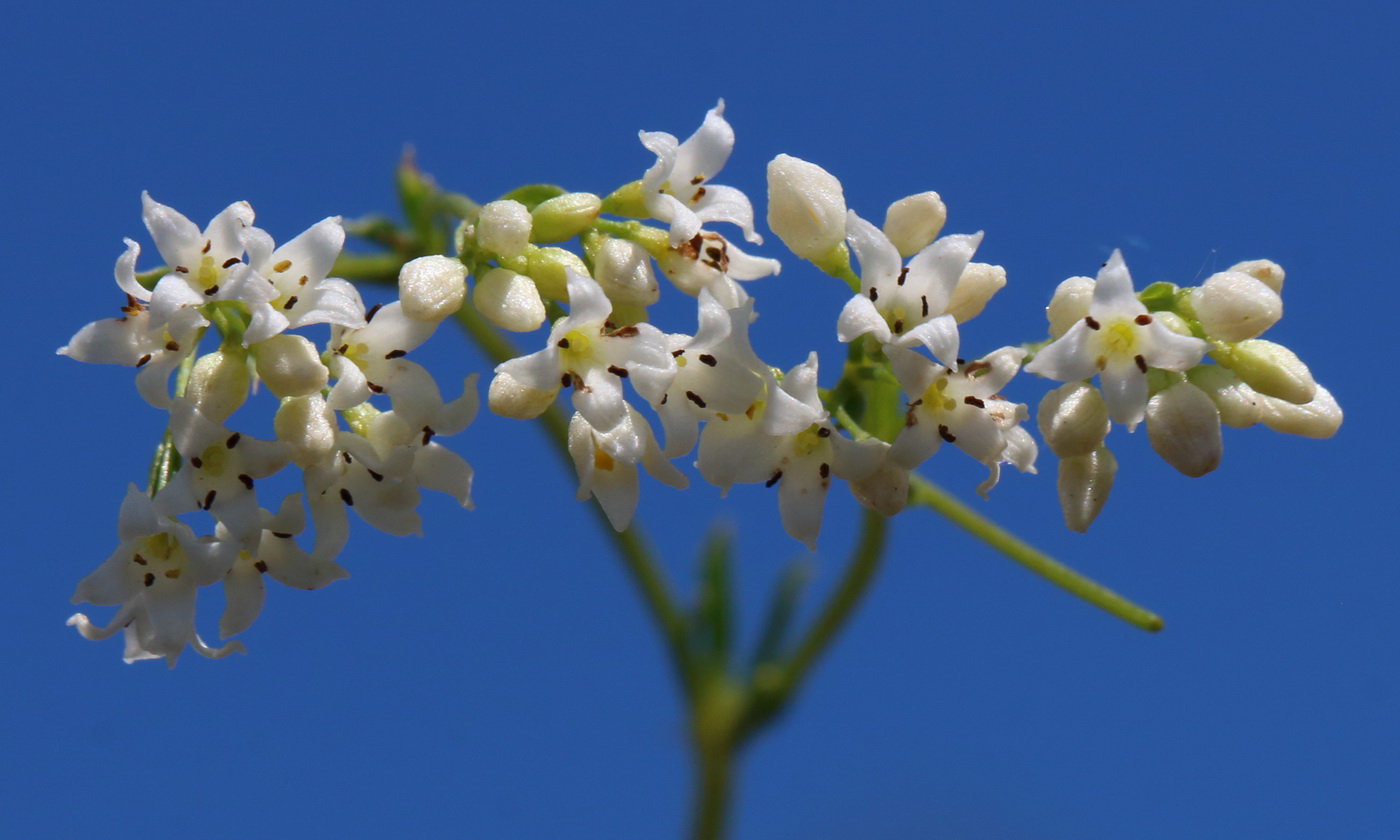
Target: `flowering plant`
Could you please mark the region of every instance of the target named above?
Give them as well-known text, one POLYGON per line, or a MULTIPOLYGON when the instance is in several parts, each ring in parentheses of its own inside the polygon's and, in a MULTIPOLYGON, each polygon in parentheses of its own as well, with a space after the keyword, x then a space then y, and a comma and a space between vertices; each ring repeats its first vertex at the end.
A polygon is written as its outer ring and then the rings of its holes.
POLYGON ((767 225, 794 255, 848 286, 851 296, 832 320, 847 357, 823 368, 812 350, 765 362, 749 340, 763 312, 760 281, 780 274, 779 260, 747 254, 711 225, 732 226, 752 245, 762 245, 748 196, 712 181, 728 160, 735 138, 720 102, 685 142, 665 132, 641 132, 642 147, 657 159, 637 179, 601 195, 533 183, 483 205, 438 187, 405 158, 398 175, 404 222, 327 218, 279 247, 241 201, 203 227, 145 195, 142 217, 164 265, 138 272, 141 247, 131 239, 115 264, 122 314, 84 326, 59 352, 77 360, 135 366, 138 393, 170 416, 144 491, 131 485, 119 510, 117 549, 78 584, 73 600, 117 609, 103 622, 78 612, 68 622, 89 640, 124 634, 126 661, 159 658, 173 667, 187 646, 210 659, 245 650, 238 639, 262 610, 266 577, 293 588, 316 589, 348 576, 337 561, 347 545, 350 512, 389 535, 419 533, 421 489, 438 491, 471 508, 472 469, 439 440, 464 431, 478 412, 476 373, 462 373, 461 395, 445 397, 436 377, 409 355, 450 318, 495 362, 485 400, 495 415, 543 422, 577 475, 579 499, 593 498, 668 648, 687 699, 697 771, 694 835, 722 836, 736 753, 790 703, 869 585, 884 548, 887 521, 911 505, 932 509, 1043 578, 1141 628, 1160 630, 1160 618, 1023 544, 918 472, 947 442, 985 467, 984 497, 1000 482, 1002 464, 1028 474, 1046 465, 1030 427, 1031 405, 1014 397, 1036 380, 1058 382, 1036 404, 1036 427, 1055 464, 1065 525, 1085 531, 1105 508, 1117 467, 1106 441, 1113 425, 1145 426, 1150 446, 1173 468, 1196 478, 1218 467, 1224 425, 1327 438, 1341 425, 1341 408, 1291 350, 1258 337, 1282 316, 1283 269, 1268 260, 1243 261, 1191 288, 1158 282, 1138 291, 1118 251, 1096 273, 1061 282, 1047 308, 1049 335, 966 352, 959 327, 982 313, 1009 278, 999 266, 974 262, 982 232, 941 235, 950 212, 937 193, 921 192, 892 203, 880 228, 846 206, 841 181, 815 164, 782 154, 768 165, 767 225), (693 477, 674 463, 693 454, 695 476, 725 493, 736 483, 774 487, 781 526, 799 544, 816 551, 833 482, 844 484, 865 513, 849 566, 810 626, 793 626, 799 588, 780 587, 751 657, 731 650, 728 538, 717 537, 702 551, 705 585, 695 606, 682 604, 632 527, 644 478, 684 490, 693 477), (217 647, 202 639, 194 623, 199 590, 217 583, 225 594, 217 647), (694 299, 694 321, 669 332, 651 321, 664 285, 694 299), (398 300, 368 307, 354 282, 397 285, 398 300), (298 490, 269 500, 257 491, 288 468, 298 471, 298 490), (246 424, 263 389, 272 395, 270 437, 246 424), (508 333, 531 333, 532 352, 517 348, 508 333), (348 233, 374 251, 342 252, 348 233))

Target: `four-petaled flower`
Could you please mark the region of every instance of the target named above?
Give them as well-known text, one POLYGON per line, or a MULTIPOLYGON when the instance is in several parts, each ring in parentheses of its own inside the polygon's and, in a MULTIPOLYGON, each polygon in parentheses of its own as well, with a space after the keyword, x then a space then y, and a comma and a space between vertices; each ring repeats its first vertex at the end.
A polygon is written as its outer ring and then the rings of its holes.
POLYGON ((724 104, 722 100, 708 113, 701 127, 683 143, 667 132, 640 132, 641 143, 658 157, 657 161, 641 179, 642 194, 647 210, 654 218, 670 224, 670 244, 676 247, 695 238, 704 222, 728 222, 740 226, 747 241, 761 245, 762 238, 754 229, 752 205, 746 195, 736 188, 712 184, 708 181, 722 169, 734 146, 734 132, 723 116, 724 104))

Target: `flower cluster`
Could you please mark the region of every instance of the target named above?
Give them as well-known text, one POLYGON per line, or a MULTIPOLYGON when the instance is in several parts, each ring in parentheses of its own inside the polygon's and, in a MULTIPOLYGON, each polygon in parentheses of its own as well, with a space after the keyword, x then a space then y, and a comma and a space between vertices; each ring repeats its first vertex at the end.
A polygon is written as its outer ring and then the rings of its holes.
POLYGON ((1094 279, 1078 277, 1061 282, 1047 310, 1052 341, 1038 351, 1025 370, 1067 383, 1047 394, 1038 408, 1038 423, 1048 446, 1060 459, 1058 489, 1066 522, 1071 529, 1085 531, 1105 504, 1116 470, 1116 461, 1104 442, 1114 421, 1132 430, 1145 419, 1151 446, 1167 463, 1187 476, 1198 477, 1217 468, 1222 454, 1221 425, 1243 427, 1261 423, 1277 431, 1324 439, 1337 432, 1343 415, 1328 390, 1316 385, 1307 367, 1287 347, 1256 338, 1281 318, 1283 269, 1266 259, 1240 263, 1210 277, 1199 287, 1185 289, 1159 282, 1137 294, 1121 254, 1115 251, 1094 279), (1098 389, 1087 381, 1097 375, 1098 389))
POLYGON ((393 534, 417 533, 419 488, 439 489, 468 506, 472 473, 464 460, 432 440, 464 429, 478 407, 470 379, 462 396, 445 402, 428 372, 405 357, 457 308, 465 293, 465 272, 456 260, 428 257, 403 268, 399 301, 367 310, 353 284, 328 276, 346 236, 338 217, 324 220, 280 247, 253 223, 253 209, 243 201, 226 208, 204 230, 173 209, 143 195, 143 218, 166 267, 143 276, 135 273, 140 246, 131 239, 116 265, 116 281, 126 298, 120 317, 89 323, 59 353, 79 361, 135 366, 138 391, 151 406, 169 411, 169 441, 160 448, 150 494, 131 486, 118 518, 119 548, 77 586, 74 601, 119 608, 106 626, 95 625, 81 612, 69 620, 86 638, 99 640, 124 630, 127 661, 163 657, 172 667, 187 643, 204 656, 219 657, 243 648, 236 640, 212 648, 194 630, 197 589, 221 582, 227 603, 218 628, 223 639, 245 630, 262 609, 265 576, 291 587, 315 589, 347 575, 334 559, 345 543, 351 507, 369 524, 393 534), (277 399, 273 440, 262 440, 228 425, 259 385, 277 399), (287 495, 272 512, 260 506, 257 484, 291 464, 302 469, 303 492, 287 495), (331 331, 323 350, 295 330, 320 323, 331 331), (200 535, 181 516, 203 514, 213 523, 200 535), (309 549, 296 542, 306 526, 308 507, 315 534, 309 549), (201 339, 217 334, 217 347, 200 355, 201 339), (380 393, 390 404, 384 411, 370 400, 380 393))

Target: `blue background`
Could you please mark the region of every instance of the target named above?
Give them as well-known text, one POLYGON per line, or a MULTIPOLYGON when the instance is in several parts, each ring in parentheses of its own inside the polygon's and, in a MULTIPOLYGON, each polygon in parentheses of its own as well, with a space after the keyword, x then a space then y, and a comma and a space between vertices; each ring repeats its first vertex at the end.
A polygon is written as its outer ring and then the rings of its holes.
MULTIPOLYGON (((437 496, 424 504, 426 539, 395 540, 358 527, 343 560, 353 579, 311 594, 274 587, 242 658, 122 665, 119 641, 87 643, 65 626, 73 584, 110 552, 125 484, 142 481, 162 417, 135 395, 129 370, 75 364, 52 351, 122 301, 110 278, 124 235, 148 243, 138 215, 143 188, 202 224, 232 200, 248 199, 279 242, 328 215, 392 210, 392 167, 406 142, 441 183, 484 200, 530 180, 604 193, 650 166, 638 128, 688 135, 721 95, 739 142, 722 178, 763 204, 763 164, 780 151, 818 162, 843 180, 849 205, 877 221, 894 198, 936 188, 950 206, 949 232, 988 231, 977 258, 1006 266, 1011 283, 963 334, 970 352, 1043 336, 1042 308, 1059 279, 1088 273, 1120 246, 1139 285, 1160 279, 1189 285, 1240 260, 1269 256, 1287 269, 1285 319, 1266 336, 1295 348, 1348 411, 1340 435, 1323 443, 1255 429, 1226 431, 1223 465, 1205 479, 1184 479, 1152 455, 1144 433, 1110 437, 1122 465, 1108 508, 1087 537, 1062 528, 1049 456, 1039 477, 1011 474, 980 506, 1058 557, 1164 614, 1168 629, 1150 637, 1060 593, 920 510, 899 517, 886 566, 862 609, 788 716, 744 756, 735 838, 1379 838, 1399 836, 1400 573, 1394 548, 1396 232, 1400 13, 1383 3, 899 4, 371 4, 117 4, 25 4, 7 13, 1 58, 7 400, 3 635, 11 647, 0 693, 0 836, 141 838, 285 836, 680 837, 686 819, 688 774, 680 699, 646 618, 566 474, 530 426, 486 415, 450 444, 478 468, 475 514, 437 496)), ((742 486, 723 502, 703 484, 681 494, 648 482, 642 512, 678 585, 690 592, 696 543, 716 517, 736 529, 750 617, 784 562, 805 552, 779 530, 772 491, 742 486)), ((843 287, 790 257, 781 276, 750 285, 762 314, 754 339, 765 361, 788 368, 818 348, 832 380, 843 287)), ((839 571, 856 505, 837 487, 813 567, 819 591, 839 571)), ((448 328, 421 351, 445 381, 485 366, 448 328)), ((950 451, 925 467, 969 499, 982 469, 950 451)), ((212 591, 200 614, 208 638, 220 605, 212 591)), ((1044 390, 1028 378, 1009 393, 1032 403, 1044 390)), ((683 305, 666 327, 690 329, 683 305)))

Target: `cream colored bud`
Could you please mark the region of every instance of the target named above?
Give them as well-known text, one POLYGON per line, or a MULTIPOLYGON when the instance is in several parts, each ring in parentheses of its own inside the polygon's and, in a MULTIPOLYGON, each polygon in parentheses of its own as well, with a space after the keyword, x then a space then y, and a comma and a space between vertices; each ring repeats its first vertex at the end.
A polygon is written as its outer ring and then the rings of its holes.
POLYGON ((1216 406, 1220 414, 1221 423, 1232 428, 1244 428, 1259 423, 1262 397, 1245 384, 1231 371, 1219 365, 1202 364, 1193 368, 1186 374, 1189 381, 1204 392, 1216 406))
POLYGON ((588 229, 597 219, 602 207, 602 198, 589 192, 569 193, 546 200, 531 211, 532 223, 531 240, 538 243, 549 243, 566 241, 588 229))
POLYGON ((398 288, 403 314, 412 320, 436 323, 456 313, 465 298, 467 269, 458 259, 440 255, 417 258, 405 264, 399 273, 398 288))
POLYGON ((1179 335, 1191 337, 1196 337, 1187 321, 1176 313, 1169 311, 1159 311, 1152 314, 1155 319, 1170 331, 1179 335))
POLYGON ((544 298, 564 302, 568 302, 566 270, 571 270, 581 276, 591 276, 586 264, 576 253, 557 247, 545 247, 531 250, 528 254, 527 273, 535 281, 538 292, 544 298))
POLYGON ((1313 400, 1303 406, 1267 397, 1262 397, 1260 420, 1266 426, 1275 431, 1312 438, 1331 438, 1338 430, 1344 417, 1339 404, 1326 388, 1318 386, 1313 400))
POLYGON ((1285 274, 1283 269, 1278 264, 1266 259, 1260 259, 1241 262, 1229 268, 1228 271, 1247 274, 1262 282, 1277 294, 1281 294, 1285 274))
POLYGON ((862 505, 886 517, 891 517, 901 512, 907 504, 909 493, 909 471, 886 460, 872 474, 860 480, 848 482, 852 495, 862 505))
POLYGON ((847 210, 840 181, 817 165, 781 153, 767 165, 767 177, 769 200, 767 224, 793 253, 802 258, 819 263, 829 259, 832 252, 844 245, 847 210))
POLYGON ((532 217, 526 206, 514 200, 506 199, 491 202, 482 207, 475 227, 478 246, 507 258, 520 255, 529 243, 532 229, 532 217))
POLYGON ((259 378, 274 395, 280 398, 304 396, 318 392, 327 385, 329 372, 312 342, 302 336, 282 333, 258 343, 253 347, 256 369, 259 378))
POLYGON ((659 287, 653 271, 649 255, 641 246, 629 241, 606 236, 593 254, 594 266, 594 277, 609 299, 615 304, 646 306, 659 300, 659 287))
POLYGON ((531 419, 540 415, 553 403, 556 392, 544 391, 527 386, 508 374, 498 372, 493 378, 488 388, 488 406, 492 412, 502 416, 517 419, 531 419))
POLYGON ((1060 283, 1056 289, 1046 310, 1051 336, 1058 339, 1076 322, 1081 320, 1087 316, 1095 285, 1095 279, 1086 277, 1071 277, 1060 283))
POLYGON ((1101 446, 1091 454, 1060 460, 1057 481, 1057 490, 1066 524, 1069 529, 1081 533, 1086 532, 1105 504, 1112 487, 1117 466, 1116 460, 1106 447, 1101 446))
POLYGON ((895 202, 888 208, 882 230, 904 259, 910 257, 934 241, 943 227, 947 214, 946 206, 937 193, 930 191, 906 197, 895 202))
POLYGON ((1037 408, 1037 423, 1043 439, 1056 457, 1069 458, 1090 454, 1101 445, 1110 429, 1110 423, 1107 406, 1099 390, 1086 382, 1073 382, 1061 386, 1047 393, 1037 408))
POLYGON ((240 347, 234 346, 227 352, 222 348, 198 358, 192 368, 185 390, 185 396, 203 416, 215 423, 221 424, 241 406, 247 397, 250 381, 246 352, 240 347))
POLYGON ((1222 449, 1219 413, 1214 403, 1205 392, 1188 382, 1180 382, 1152 396, 1146 410, 1146 425, 1151 446, 1168 464, 1189 477, 1199 477, 1213 470, 1219 465, 1222 449))
POLYGON ((1240 272, 1230 271, 1215 274, 1189 293, 1189 299, 1197 319, 1208 336, 1227 341, 1241 341, 1258 336, 1279 320, 1282 314, 1282 300, 1275 291, 1251 275, 1240 272))
POLYGON ((473 291, 473 305, 490 322, 503 329, 516 332, 527 332, 538 328, 545 321, 546 311, 540 295, 532 279, 504 268, 493 268, 479 279, 473 291))
POLYGON ((1250 339, 1212 351, 1211 358, 1235 372, 1243 382, 1262 395, 1276 398, 1300 405, 1310 402, 1315 395, 1316 385, 1306 365, 1287 347, 1263 339, 1250 339))
POLYGON ((323 463, 334 453, 337 428, 334 411, 329 408, 319 393, 283 399, 274 417, 273 426, 277 439, 290 445, 292 462, 304 469, 323 463))
POLYGON ((981 263, 969 263, 960 277, 950 297, 945 312, 952 315, 958 323, 966 322, 982 312, 986 304, 994 294, 1006 285, 1006 273, 1003 267, 981 263))

